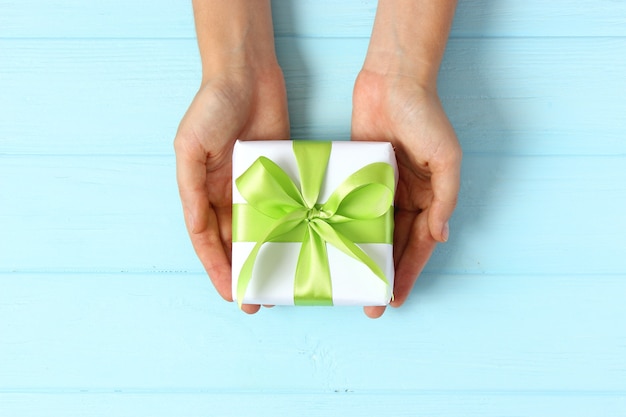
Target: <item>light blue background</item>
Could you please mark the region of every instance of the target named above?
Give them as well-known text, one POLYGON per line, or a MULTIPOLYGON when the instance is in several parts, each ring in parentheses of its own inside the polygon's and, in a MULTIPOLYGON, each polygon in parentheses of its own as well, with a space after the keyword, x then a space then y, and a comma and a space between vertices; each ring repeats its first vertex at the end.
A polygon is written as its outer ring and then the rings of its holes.
MULTIPOLYGON (((626 2, 603 0, 465 0, 460 3, 441 72, 439 91, 465 151, 462 189, 449 243, 439 247, 406 305, 372 322, 356 308, 274 308, 249 317, 219 299, 196 259, 185 232, 175 183, 172 141, 178 124, 199 83, 199 65, 190 4, 176 0, 0 0, 0 416, 204 416, 208 415, 583 416, 626 416, 626 2)), ((364 58, 376 5, 373 0, 275 0, 274 13, 278 51, 288 84, 293 137, 348 139, 353 81, 364 58)))

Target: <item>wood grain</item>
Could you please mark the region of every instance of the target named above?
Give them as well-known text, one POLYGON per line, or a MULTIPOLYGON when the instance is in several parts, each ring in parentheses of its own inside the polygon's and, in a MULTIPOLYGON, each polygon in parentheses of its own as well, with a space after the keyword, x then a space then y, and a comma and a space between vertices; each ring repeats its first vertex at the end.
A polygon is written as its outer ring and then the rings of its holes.
POLYGON ((124 392, 167 393, 278 393, 341 392, 416 393, 421 391, 448 393, 496 392, 505 393, 579 393, 623 395, 626 364, 626 331, 614 321, 626 313, 623 297, 625 285, 622 275, 540 275, 456 274, 452 275, 426 274, 418 281, 413 298, 401 309, 390 311, 377 322, 366 318, 358 307, 312 308, 274 307, 249 317, 218 297, 204 274, 27 274, 0 274, 1 357, 11 359, 0 363, 0 398, 14 390, 20 393, 124 392))
MULTIPOLYGON (((5 157, 0 167, 0 200, 0 216, 3 220, 3 233, 0 237, 0 271, 177 271, 202 272, 187 240, 175 183, 173 157, 97 157, 89 156, 42 157, 5 157)), ((491 155, 469 155, 465 158, 460 202, 452 224, 451 241, 440 247, 428 266, 428 271, 442 273, 508 273, 517 274, 566 273, 570 274, 589 273, 619 274, 624 272, 624 262, 620 254, 626 243, 623 209, 626 205, 626 159, 622 157, 495 157, 491 155)))
MULTIPOLYGON (((0 152, 7 154, 171 155, 173 138, 179 121, 198 85, 199 64, 194 40, 46 40, 0 41, 0 50, 5 51, 0 67, 4 94, 0 96, 3 112, 0 118, 0 152)), ((443 101, 466 153, 493 153, 515 155, 621 155, 625 154, 626 102, 623 98, 623 75, 626 71, 626 38, 603 39, 462 39, 450 41, 440 76, 440 88, 443 101)), ((351 98, 353 84, 366 51, 367 39, 282 39, 277 42, 279 55, 287 81, 293 138, 347 139, 350 135, 351 98)))
MULTIPOLYGON (((194 38, 193 21, 190 4, 165 0, 137 0, 130 2, 119 0, 106 0, 92 4, 77 0, 42 1, 38 0, 1 0, 0 7, 4 12, 0 15, 0 38, 194 38)), ((460 0, 451 37, 486 37, 537 36, 541 37, 564 36, 626 36, 626 5, 623 1, 607 0, 556 0, 547 3, 539 0, 529 0, 522 2, 514 0, 460 0)), ((370 35, 377 2, 373 0, 355 0, 338 2, 330 0, 272 0, 272 6, 277 36, 328 37, 366 37, 370 35)))
MULTIPOLYGON (((553 0, 460 0, 440 75, 439 92, 465 150, 461 193, 448 244, 439 246, 405 306, 390 310, 378 321, 367 320, 358 308, 273 308, 248 317, 220 299, 195 256, 184 227, 175 182, 172 142, 178 123, 198 86, 200 71, 190 2, 167 1, 0 0, 0 416, 33 416, 368 415, 499 416, 626 416, 626 262, 622 253, 626 247, 626 100, 626 2, 611 0, 553 0)), ((377 4, 376 0, 273 0, 273 11, 278 55, 286 77, 293 137, 347 139, 350 133, 351 91, 364 57, 377 4)))
POLYGON ((557 392, 550 394, 543 392, 472 392, 454 393, 425 391, 419 392, 362 392, 312 393, 304 394, 287 392, 259 393, 212 393, 200 392, 178 393, 87 393, 71 391, 59 393, 18 394, 4 394, 6 408, 23 417, 40 417, 42 408, 69 417, 88 417, 105 416, 134 417, 139 412, 155 417, 181 415, 192 417, 202 417, 208 415, 232 416, 236 417, 245 414, 260 416, 291 415, 297 413, 304 413, 311 416, 338 415, 363 415, 392 413, 397 416, 410 417, 422 412, 431 416, 448 416, 461 415, 471 417, 494 417, 527 415, 541 417, 549 417, 563 413, 573 417, 604 415, 623 415, 626 411, 621 393, 557 392))

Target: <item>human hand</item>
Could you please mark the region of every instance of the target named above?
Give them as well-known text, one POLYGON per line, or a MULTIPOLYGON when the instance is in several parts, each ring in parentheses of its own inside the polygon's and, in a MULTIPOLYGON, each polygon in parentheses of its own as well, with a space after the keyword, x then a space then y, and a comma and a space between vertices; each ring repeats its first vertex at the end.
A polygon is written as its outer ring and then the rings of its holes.
MULTIPOLYGON (((187 229, 195 251, 220 295, 227 301, 232 301, 231 283, 232 207, 232 150, 236 139, 251 140, 286 139, 290 136, 285 85, 280 67, 276 67, 260 72, 254 69, 240 68, 230 69, 214 76, 204 82, 191 104, 180 124, 174 143, 176 155, 177 178, 187 229)), ((245 305, 241 308, 249 314, 259 310, 259 305, 245 305)))
MULTIPOLYGON (((395 146, 399 175, 395 206, 394 255, 395 269, 394 298, 390 305, 397 307, 403 304, 438 242, 446 242, 449 232, 448 221, 456 204, 460 180, 461 149, 453 129, 441 105, 437 92, 437 78, 457 0, 379 0, 373 30, 363 68, 358 76, 353 93, 352 140, 389 141, 395 146)), ((385 307, 366 307, 364 313, 375 319, 384 313, 385 307)))
MULTIPOLYGON (((365 69, 358 76, 353 94, 352 139, 364 141, 390 141, 395 148, 398 165, 399 177, 395 205, 394 253, 395 271, 394 298, 390 305, 398 307, 405 302, 415 282, 434 250, 437 242, 447 242, 449 231, 448 221, 456 204, 460 181, 461 149, 453 129, 442 107, 436 92, 425 88, 413 78, 400 74, 383 74, 365 69)), ((366 307, 365 312, 369 317, 378 318, 384 313, 386 307, 366 307)))
MULTIPOLYGON (((235 139, 249 140, 288 139, 289 131, 286 91, 283 75, 277 61, 275 52, 270 0, 249 1, 245 0, 193 0, 194 16, 202 68, 202 84, 181 122, 174 142, 178 185, 187 229, 195 250, 219 294, 228 301, 232 301, 231 279, 232 211, 232 153, 235 139)), ((259 310, 258 305, 245 305, 241 308, 250 314, 259 310)))

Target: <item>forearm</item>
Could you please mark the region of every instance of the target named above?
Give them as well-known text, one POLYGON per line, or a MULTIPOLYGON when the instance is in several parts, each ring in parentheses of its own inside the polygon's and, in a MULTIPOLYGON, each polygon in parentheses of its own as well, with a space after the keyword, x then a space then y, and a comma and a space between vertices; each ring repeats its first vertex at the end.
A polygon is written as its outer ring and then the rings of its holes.
POLYGON ((364 69, 383 74, 393 74, 413 77, 424 87, 430 89, 436 89, 437 74, 442 60, 456 5, 456 0, 379 0, 374 26, 366 59, 364 69))
POLYGON ((196 30, 202 65, 203 82, 217 74, 232 70, 247 69, 262 70, 266 68, 274 69, 278 66, 275 52, 270 0, 193 0, 193 6, 196 30))

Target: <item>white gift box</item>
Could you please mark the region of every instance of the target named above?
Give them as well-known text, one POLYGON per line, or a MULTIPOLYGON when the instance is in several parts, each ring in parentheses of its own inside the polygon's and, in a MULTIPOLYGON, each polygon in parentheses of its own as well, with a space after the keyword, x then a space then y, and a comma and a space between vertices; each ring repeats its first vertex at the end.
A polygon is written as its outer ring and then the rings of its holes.
MULTIPOLYGON (((344 253, 330 244, 326 244, 332 287, 333 305, 381 306, 389 304, 392 294, 394 274, 393 245, 386 243, 356 243, 382 270, 389 284, 385 283, 364 264, 344 253)), ((242 304, 294 305, 294 280, 296 265, 302 244, 301 242, 266 242, 261 246, 242 304)), ((393 169, 397 183, 397 166, 392 145, 386 142, 361 142, 334 141, 317 203, 323 203, 346 178, 368 164, 379 162, 388 163, 393 169)), ((233 154, 233 185, 232 190, 233 204, 246 204, 244 197, 240 194, 235 182, 259 157, 264 156, 280 166, 296 185, 300 185, 298 167, 291 140, 283 141, 236 141, 233 154)), ((242 267, 257 242, 232 242, 232 289, 233 297, 236 302, 238 279, 242 267)))

